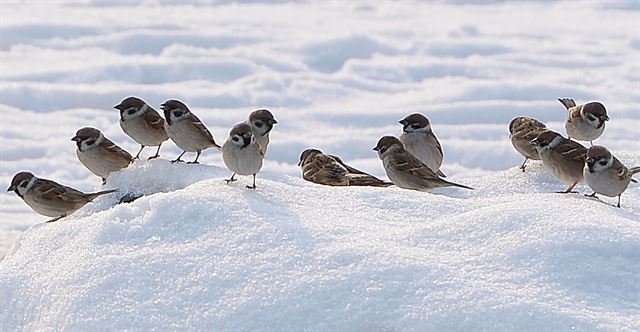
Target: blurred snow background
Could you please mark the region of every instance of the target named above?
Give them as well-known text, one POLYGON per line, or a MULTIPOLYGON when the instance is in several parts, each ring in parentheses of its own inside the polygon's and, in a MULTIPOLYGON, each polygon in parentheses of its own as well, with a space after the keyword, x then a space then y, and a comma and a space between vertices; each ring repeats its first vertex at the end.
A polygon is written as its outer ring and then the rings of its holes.
MULTIPOLYGON (((354 166, 383 177, 382 165, 371 149, 382 134, 400 134, 399 118, 416 111, 429 116, 445 150, 444 172, 454 179, 464 177, 467 182, 485 186, 515 172, 495 173, 519 164, 523 160, 509 145, 507 123, 516 115, 529 115, 548 123, 550 127, 563 133, 564 110, 557 97, 572 97, 579 103, 597 99, 606 105, 612 120, 598 144, 604 145, 630 163, 639 161, 640 141, 640 3, 633 1, 499 2, 480 4, 469 2, 308 2, 303 4, 260 2, 227 2, 179 4, 173 1, 1 2, 0 13, 0 183, 6 188, 15 172, 25 170, 86 191, 98 188, 101 181, 78 163, 71 138, 78 128, 92 125, 133 154, 139 146, 122 133, 117 122, 119 114, 112 107, 129 95, 139 96, 155 107, 170 97, 183 100, 205 122, 218 142, 224 142, 230 128, 258 108, 269 108, 280 122, 274 129, 264 176, 273 180, 292 181, 281 174, 299 176, 298 157, 303 148, 314 147, 340 155, 354 166)), ((0 257, 10 248, 16 236, 31 225, 44 221, 12 193, 0 193, 0 257)), ((200 160, 205 164, 223 166, 220 153, 206 150, 200 160)), ((170 141, 162 149, 161 156, 173 159, 180 151, 170 141)), ((626 217, 639 221, 636 203, 626 217)), ((638 289, 627 289, 635 298, 637 314, 638 289)), ((637 237, 630 246, 637 249, 637 237)))

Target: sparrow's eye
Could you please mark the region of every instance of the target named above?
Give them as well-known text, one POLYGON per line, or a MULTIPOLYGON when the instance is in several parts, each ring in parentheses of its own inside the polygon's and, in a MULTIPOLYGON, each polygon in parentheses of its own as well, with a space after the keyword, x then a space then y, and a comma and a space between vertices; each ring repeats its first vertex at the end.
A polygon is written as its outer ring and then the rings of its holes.
POLYGON ((131 115, 132 115, 136 112, 135 111, 134 109, 130 109, 129 111, 128 109, 128 114, 131 115))
POLYGON ((591 115, 589 115, 587 116, 587 117, 589 121, 593 121, 597 119, 593 116, 591 115))
POLYGON ((420 125, 418 124, 413 124, 410 126, 414 129, 420 129, 420 125))
POLYGON ((26 188, 28 184, 28 181, 24 180, 26 181, 21 182, 20 187, 26 188))
POLYGON ((233 141, 238 142, 239 140, 240 139, 236 136, 235 135, 232 139, 233 141))
POLYGON ((88 145, 93 145, 95 143, 95 139, 91 139, 84 142, 88 145))
POLYGON ((182 111, 178 110, 177 110, 173 112, 174 116, 176 117, 180 117, 183 113, 182 111))
POLYGON ((261 121, 258 121, 254 122, 255 126, 259 128, 260 128, 264 125, 263 124, 261 121))
POLYGON ((607 161, 605 160, 603 160, 599 162, 600 165, 605 166, 607 165, 607 161))

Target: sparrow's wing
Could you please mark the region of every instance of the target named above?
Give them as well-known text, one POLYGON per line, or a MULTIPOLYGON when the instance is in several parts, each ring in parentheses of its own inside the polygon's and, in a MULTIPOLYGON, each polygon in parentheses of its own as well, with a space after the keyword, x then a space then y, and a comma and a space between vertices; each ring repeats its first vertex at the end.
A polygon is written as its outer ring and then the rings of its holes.
POLYGON ((118 146, 107 138, 104 138, 104 139, 100 145, 104 149, 109 152, 115 153, 122 157, 122 158, 127 160, 130 161, 132 160, 132 156, 126 151, 118 146))
POLYGON ((145 112, 143 116, 143 118, 146 124, 150 127, 155 130, 164 130, 164 119, 160 116, 158 112, 153 109, 149 109, 149 111, 145 112))
POLYGON ((580 160, 584 162, 586 158, 587 149, 580 144, 574 141, 568 139, 564 139, 554 150, 562 154, 563 157, 570 160, 580 160))
POLYGON ((574 107, 570 109, 569 108, 567 120, 568 122, 572 122, 576 120, 579 120, 581 117, 580 113, 584 105, 579 105, 581 106, 574 107))
POLYGON ((514 119, 510 128, 512 137, 533 140, 541 131, 546 129, 546 125, 532 118, 526 117, 519 117, 514 119))
POLYGON ((192 113, 190 113, 189 119, 197 131, 198 131, 207 138, 207 140, 211 142, 215 147, 220 148, 222 148, 217 144, 216 144, 212 135, 202 122, 200 120, 197 116, 192 113))
POLYGON ((33 197, 36 199, 41 199, 48 202, 55 201, 70 201, 75 202, 84 200, 86 195, 79 191, 70 187, 64 186, 53 181, 44 179, 38 179, 33 187, 34 193, 33 197))
POLYGON ((322 154, 315 155, 311 161, 303 165, 303 178, 308 181, 321 184, 335 186, 345 186, 350 185, 347 176, 347 171, 343 166, 330 156, 322 154))
POLYGON ((343 167, 350 173, 355 174, 361 174, 368 175, 367 173, 354 168, 344 163, 340 157, 333 155, 325 155, 332 158, 343 167))
POLYGON ((367 173, 354 168, 344 163, 338 156, 332 155, 327 155, 332 158, 349 172, 346 176, 347 176, 349 180, 349 185, 356 186, 368 186, 385 187, 393 185, 392 183, 384 181, 373 176, 367 173))
POLYGON ((613 157, 614 158, 613 163, 611 167, 611 171, 615 174, 617 175, 620 180, 624 180, 629 178, 633 175, 631 171, 620 162, 617 158, 613 157))
POLYGON ((441 145, 439 141, 433 132, 434 131, 428 131, 426 134, 426 138, 428 143, 436 146, 441 156, 443 156, 443 151, 441 145))
POLYGON ((404 153, 396 153, 390 156, 389 160, 391 165, 401 172, 409 174, 415 177, 424 178, 439 178, 432 170, 413 155, 405 151, 404 153))

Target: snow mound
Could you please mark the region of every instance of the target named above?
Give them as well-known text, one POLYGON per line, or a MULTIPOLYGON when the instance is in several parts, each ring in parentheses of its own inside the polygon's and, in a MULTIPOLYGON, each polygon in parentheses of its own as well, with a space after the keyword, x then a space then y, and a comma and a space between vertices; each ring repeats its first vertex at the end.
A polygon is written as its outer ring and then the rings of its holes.
MULTIPOLYGON (((628 331, 640 329, 640 187, 634 184, 623 197, 623 210, 585 196, 552 194, 563 188, 534 163, 525 174, 515 168, 481 177, 451 179, 478 188, 473 191, 444 189, 432 194, 392 188, 333 188, 310 184, 298 178, 267 172, 259 175, 256 191, 244 189, 249 177, 227 186, 223 181, 229 172, 216 166, 172 164, 163 159, 139 163, 111 177, 107 186, 146 195, 132 203, 116 205, 117 197, 104 197, 61 222, 37 225, 24 232, 14 248, 0 264, 0 330, 211 330, 222 331, 277 330, 363 331, 384 330, 418 331, 471 330, 605 330, 628 331)), ((624 159, 639 164, 640 155, 624 159)))

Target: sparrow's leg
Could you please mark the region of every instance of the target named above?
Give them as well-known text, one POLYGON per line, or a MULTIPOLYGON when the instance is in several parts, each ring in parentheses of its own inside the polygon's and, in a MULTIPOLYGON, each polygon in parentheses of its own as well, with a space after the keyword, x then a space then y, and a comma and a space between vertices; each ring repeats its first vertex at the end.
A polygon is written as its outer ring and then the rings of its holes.
POLYGON ((102 185, 105 185, 106 183, 106 178, 102 178, 102 185))
POLYGON ((133 159, 134 160, 138 159, 140 154, 145 147, 144 145, 141 145, 141 147, 137 154, 136 155, 133 159))
POLYGON ((621 200, 621 193, 618 197, 618 201, 617 206, 619 208, 621 208, 620 202, 621 200))
POLYGON ((560 192, 556 192, 559 193, 565 194, 570 193, 578 193, 573 191, 572 191, 575 186, 578 182, 577 181, 575 182, 571 185, 564 191, 560 192))
POLYGON ((256 183, 255 185, 256 176, 254 173, 253 178, 253 185, 251 186, 246 186, 247 189, 256 189, 256 183))
POLYGON ((54 222, 62 218, 66 217, 66 215, 61 215, 61 216, 51 219, 45 222, 48 222, 46 223, 54 222))
POLYGON ((591 140, 590 142, 590 146, 593 146, 593 142, 591 140))
POLYGON ((181 159, 181 158, 186 152, 187 151, 183 151, 176 159, 171 161, 171 163, 182 162, 184 162, 181 159))
POLYGON ((233 173, 230 179, 225 179, 226 183, 228 184, 237 180, 238 179, 234 179, 234 177, 236 173, 233 173))
POLYGON ((154 159, 159 157, 159 153, 162 142, 158 147, 158 148, 155 155, 148 158, 148 160, 154 159))
POLYGON ((197 152, 197 155, 194 161, 186 163, 189 164, 199 164, 198 159, 201 153, 201 152, 199 149, 197 152))
POLYGON ((521 172, 525 172, 525 170, 526 164, 529 158, 527 157, 525 157, 525 159, 521 166, 519 168, 523 171, 521 172))

